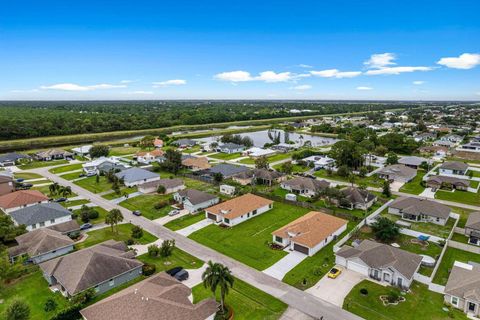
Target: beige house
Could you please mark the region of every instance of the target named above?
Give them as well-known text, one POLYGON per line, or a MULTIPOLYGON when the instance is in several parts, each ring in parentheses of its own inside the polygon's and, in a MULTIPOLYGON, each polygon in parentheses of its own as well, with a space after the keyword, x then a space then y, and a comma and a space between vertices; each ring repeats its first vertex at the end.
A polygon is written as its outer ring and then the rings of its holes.
POLYGON ((468 315, 478 317, 480 313, 480 267, 455 261, 454 265, 450 273, 444 292, 444 301, 456 308, 461 310, 468 315))

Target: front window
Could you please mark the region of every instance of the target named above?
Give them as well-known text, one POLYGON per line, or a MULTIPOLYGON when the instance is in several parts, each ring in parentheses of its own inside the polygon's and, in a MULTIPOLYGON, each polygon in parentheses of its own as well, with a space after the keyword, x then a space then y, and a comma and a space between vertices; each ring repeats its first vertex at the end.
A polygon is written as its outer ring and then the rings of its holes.
POLYGON ((109 282, 109 286, 113 286, 115 284, 114 279, 110 279, 109 282))
POLYGON ((230 220, 228 218, 224 218, 224 222, 228 224, 230 223, 230 220))
POLYGON ((458 306, 458 299, 457 297, 453 297, 452 295, 451 300, 451 304, 455 306, 458 306))
POLYGON ((44 227, 45 226, 45 222, 40 222, 40 227, 44 227))
POLYGON ((279 237, 280 236, 275 236, 275 241, 281 243, 283 242, 283 238, 279 237))
POLYGON ((55 223, 55 219, 51 219, 50 222, 51 224, 55 223))

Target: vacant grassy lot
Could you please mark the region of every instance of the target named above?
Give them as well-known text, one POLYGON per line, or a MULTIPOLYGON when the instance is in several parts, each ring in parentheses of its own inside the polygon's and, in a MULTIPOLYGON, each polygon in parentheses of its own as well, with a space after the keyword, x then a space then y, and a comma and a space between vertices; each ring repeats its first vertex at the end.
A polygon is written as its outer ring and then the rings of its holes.
POLYGON ((138 256, 137 259, 145 263, 154 264, 156 267, 156 272, 166 271, 167 270, 176 267, 182 267, 186 269, 195 269, 200 268, 204 262, 183 251, 178 248, 174 248, 171 256, 165 258, 159 257, 149 257, 148 253, 138 256))
POLYGON ((91 176, 93 177, 88 177, 74 182, 75 184, 94 193, 99 193, 111 190, 112 186, 112 185, 104 176, 100 176, 99 178, 99 182, 97 184, 96 180, 96 176, 91 176))
MULTIPOLYGON (((267 157, 267 159, 268 163, 272 163, 286 159, 291 158, 291 154, 287 153, 278 153, 280 154, 275 154, 267 157)), ((251 158, 247 158, 247 159, 240 160, 240 163, 247 164, 253 164, 255 163, 255 159, 251 158)))
POLYGON ((80 171, 78 172, 74 172, 61 175, 61 179, 62 178, 66 180, 70 180, 68 181, 73 180, 78 178, 82 178, 79 176, 83 173, 80 171))
POLYGON ((16 172, 14 175, 15 178, 18 179, 23 179, 27 180, 32 179, 37 179, 42 178, 44 177, 40 175, 35 173, 25 172, 16 172))
MULTIPOLYGON (((226 297, 226 304, 232 307, 234 311, 235 319, 244 320, 272 320, 279 319, 288 306, 279 300, 250 285, 236 278, 232 289, 230 289, 229 293, 226 297)), ((211 291, 203 286, 203 284, 200 284, 192 288, 193 298, 193 302, 196 303, 202 300, 213 297, 211 291)), ((217 297, 217 301, 219 301, 219 297, 217 297)), ((217 289, 217 294, 220 292, 217 289)))
POLYGON ((110 148, 109 155, 110 156, 121 156, 126 155, 133 154, 141 150, 140 148, 134 147, 125 147, 121 146, 123 147, 114 147, 110 148))
POLYGON ((448 247, 444 255, 440 265, 433 279, 433 282, 438 284, 445 285, 448 280, 449 273, 455 261, 466 263, 470 261, 477 262, 475 263, 480 263, 480 255, 457 249, 448 247))
POLYGON ((127 195, 138 191, 137 187, 136 186, 134 187, 124 187, 120 189, 120 194, 117 194, 114 192, 109 193, 107 194, 101 196, 106 199, 111 200, 118 198, 127 194, 127 195))
POLYGON ((24 170, 39 168, 44 167, 53 166, 63 164, 67 164, 68 162, 69 161, 65 160, 61 159, 63 160, 42 161, 32 161, 28 163, 21 165, 18 166, 19 169, 24 170))
MULTIPOLYGON (((88 232, 88 236, 86 240, 75 245, 78 249, 86 248, 110 239, 113 239, 117 241, 125 241, 131 238, 131 230, 133 225, 129 223, 124 224, 118 224, 118 234, 116 230, 113 233, 110 227, 105 228, 88 232)), ((157 240, 157 238, 144 230, 143 233, 143 237, 139 239, 134 239, 136 243, 143 244, 147 244, 153 242, 157 240)))
MULTIPOLYGON (((292 164, 292 173, 302 173, 307 171, 311 169, 311 168, 304 166, 303 166, 296 164, 292 164)), ((278 165, 274 165, 273 168, 278 171, 280 171, 282 166, 282 164, 276 164, 278 165)))
POLYGON ((190 214, 181 217, 172 221, 171 221, 164 225, 166 227, 174 231, 182 229, 205 219, 205 215, 203 211, 194 215, 190 214))
POLYGON ((171 198, 171 195, 140 195, 135 197, 129 198, 121 202, 120 205, 132 211, 136 210, 140 210, 143 216, 151 220, 159 218, 166 215, 170 211, 172 210, 172 206, 168 205, 160 209, 156 209, 155 205, 161 201, 167 200, 171 198))
POLYGON ((281 250, 274 250, 269 248, 267 244, 272 241, 272 232, 279 228, 303 215, 310 210, 303 208, 280 203, 274 203, 273 209, 242 223, 231 228, 222 228, 216 225, 210 225, 188 236, 194 240, 259 270, 264 270, 286 255, 287 253, 281 250))
MULTIPOLYGON (((55 198, 59 198, 63 196, 61 195, 56 194, 54 195, 50 194, 49 185, 45 185, 41 186, 34 186, 30 189, 35 190, 37 190, 50 197, 55 198)), ((69 198, 75 197, 78 195, 73 192, 69 195, 66 197, 69 198)))
POLYGON ((426 173, 425 171, 418 171, 416 177, 411 181, 403 185, 399 190, 401 192, 418 195, 422 192, 423 192, 425 188, 421 185, 422 179, 426 173))
POLYGON ((475 193, 464 191, 456 191, 452 192, 440 190, 435 193, 435 198, 438 199, 456 202, 462 203, 470 205, 474 205, 476 206, 480 205, 480 193, 475 193))
POLYGON ((75 206, 85 204, 90 202, 89 200, 85 199, 78 199, 80 200, 76 200, 63 202, 59 203, 64 207, 66 207, 66 208, 75 206))
POLYGON ((230 160, 238 158, 242 156, 242 154, 240 153, 234 153, 230 154, 224 153, 217 153, 210 156, 208 157, 221 160, 230 160))
POLYGON ((30 183, 34 185, 47 184, 47 183, 49 184, 53 183, 50 180, 46 179, 40 179, 42 180, 31 181, 30 183))
MULTIPOLYGON (((369 177, 361 177, 356 175, 355 178, 354 183, 357 184, 364 184, 368 186, 373 187, 381 188, 383 185, 383 180, 378 178, 375 174, 369 177)), ((330 175, 326 170, 322 169, 322 170, 315 171, 314 175, 320 178, 329 179, 344 182, 350 182, 348 178, 346 177, 342 177, 337 174, 333 172, 330 175)))
POLYGON ((54 168, 50 169, 49 172, 56 174, 58 174, 71 171, 78 170, 82 169, 82 164, 78 163, 79 164, 72 164, 54 168))
POLYGON ((387 295, 393 291, 400 295, 399 289, 387 286, 385 287, 367 280, 364 280, 353 288, 344 301, 343 308, 367 320, 394 320, 399 319, 403 320, 430 319, 434 320, 447 319, 467 319, 466 315, 459 310, 451 309, 448 313, 442 310, 445 306, 443 302, 443 295, 429 291, 427 286, 414 281, 409 292, 404 296, 407 301, 401 302, 397 305, 392 305, 384 306, 379 297, 382 295, 387 295), (362 295, 359 290, 363 288, 367 289, 368 295, 362 295))

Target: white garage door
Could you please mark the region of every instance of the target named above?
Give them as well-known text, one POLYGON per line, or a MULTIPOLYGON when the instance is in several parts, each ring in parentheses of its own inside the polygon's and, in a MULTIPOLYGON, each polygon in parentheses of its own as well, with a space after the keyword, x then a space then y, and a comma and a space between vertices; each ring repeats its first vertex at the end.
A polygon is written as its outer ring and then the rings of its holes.
POLYGON ((348 269, 359 273, 364 275, 368 275, 368 267, 362 265, 358 263, 352 261, 348 261, 347 268, 348 269))

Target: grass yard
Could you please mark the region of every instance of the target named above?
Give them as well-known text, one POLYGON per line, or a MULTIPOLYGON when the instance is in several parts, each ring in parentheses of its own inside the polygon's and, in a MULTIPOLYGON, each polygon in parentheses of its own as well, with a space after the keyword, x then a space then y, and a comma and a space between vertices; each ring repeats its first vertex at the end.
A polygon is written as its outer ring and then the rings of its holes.
POLYGON ((416 177, 411 181, 403 185, 399 190, 401 192, 418 195, 422 192, 423 192, 425 188, 421 185, 422 179, 426 173, 425 171, 418 171, 416 177))
POLYGON ((66 160, 62 159, 61 160, 43 161, 33 161, 17 166, 19 169, 24 170, 39 168, 44 167, 59 165, 63 164, 67 164, 70 163, 66 160))
POLYGON ((27 180, 32 179, 39 179, 44 177, 40 175, 35 173, 25 172, 17 172, 13 174, 16 179, 23 179, 27 180))
POLYGON ((243 155, 240 153, 234 153, 230 154, 224 153, 217 153, 210 156, 208 157, 211 158, 222 160, 232 160, 240 157, 243 155))
POLYGON ((196 145, 192 147, 184 150, 183 149, 182 153, 191 154, 196 152, 201 151, 201 147, 200 145, 196 145))
POLYGON ((109 151, 109 156, 122 156, 126 155, 133 154, 141 150, 140 148, 136 147, 111 147, 109 151))
MULTIPOLYGON (((292 173, 302 173, 307 171, 312 169, 306 166, 302 166, 297 164, 292 164, 292 173)), ((280 171, 282 166, 282 164, 276 164, 278 165, 274 165, 273 168, 274 169, 278 171, 280 171)))
POLYGON ((80 178, 80 174, 84 173, 80 171, 78 171, 80 172, 73 172, 61 175, 61 179, 62 178, 66 180, 72 180, 80 178))
POLYGON ((75 184, 94 193, 99 193, 111 190, 112 186, 112 185, 104 176, 100 176, 99 178, 99 182, 97 184, 96 180, 96 176, 91 176, 93 177, 88 177, 74 182, 75 184))
POLYGON ((405 320, 428 319, 432 320, 449 319, 467 319, 466 315, 459 310, 451 308, 449 312, 443 311, 444 306, 445 308, 443 295, 435 292, 429 291, 427 286, 417 282, 413 282, 409 292, 403 296, 406 300, 396 305, 392 305, 384 306, 382 302, 379 298, 382 295, 388 295, 392 290, 400 294, 399 289, 388 286, 386 287, 370 281, 365 280, 355 286, 345 299, 343 308, 367 320, 405 320), (362 295, 359 290, 363 288, 368 289, 368 295, 362 295))
POLYGON ((174 248, 172 255, 166 258, 158 257, 149 257, 148 253, 138 256, 137 259, 145 263, 154 264, 156 267, 156 272, 166 271, 167 270, 176 267, 182 267, 186 269, 198 269, 203 265, 203 261, 183 251, 178 248, 174 248))
POLYGON ((63 202, 60 203, 62 206, 67 208, 70 207, 81 205, 88 203, 90 203, 90 201, 86 199, 78 199, 80 200, 76 200, 63 202))
POLYGON ((459 223, 458 221, 457 227, 464 228, 467 220, 470 213, 474 211, 475 210, 471 210, 457 207, 451 206, 450 206, 453 212, 459 214, 460 216, 459 223))
POLYGON ((60 293, 53 293, 48 287, 48 282, 44 279, 41 270, 36 271, 23 277, 7 285, 1 285, 0 292, 0 297, 3 301, 0 305, 0 315, 3 315, 6 308, 13 299, 17 297, 20 298, 27 303, 30 308, 30 320, 41 320, 48 319, 54 315, 57 312, 65 307, 69 304, 68 300, 63 297, 60 293), (50 297, 57 303, 57 307, 56 311, 46 312, 44 310, 45 303, 50 297))
POLYGON ((470 205, 474 205, 476 206, 480 205, 480 193, 474 193, 466 191, 459 191, 457 190, 453 192, 446 191, 442 190, 438 190, 435 194, 435 198, 438 199, 456 202, 462 203, 470 205))
MULTIPOLYGON (((369 177, 361 177, 357 175, 355 177, 354 183, 358 185, 360 184, 364 184, 368 186, 373 187, 381 188, 383 185, 383 180, 378 178, 375 174, 369 177)), ((334 180, 344 182, 350 182, 348 178, 346 177, 342 177, 333 172, 329 175, 326 170, 322 169, 314 172, 314 176, 321 178, 334 180)))
POLYGON ((341 208, 337 207, 334 205, 327 205, 323 199, 317 200, 319 201, 314 202, 314 205, 332 210, 335 212, 339 212, 353 216, 362 219, 369 215, 382 206, 382 202, 378 201, 373 204, 366 212, 363 210, 357 209, 349 210, 345 208, 341 208))
POLYGON ((190 235, 189 238, 220 252, 259 270, 263 270, 269 267, 286 255, 287 253, 281 250, 273 250, 268 247, 268 243, 272 241, 272 232, 310 211, 307 209, 281 203, 274 203, 273 209, 253 218, 231 228, 223 228, 216 225, 210 225, 190 235))
POLYGON ((199 213, 195 214, 189 214, 169 222, 166 224, 164 226, 173 231, 179 230, 184 228, 201 221, 205 219, 205 215, 203 211, 199 213))
MULTIPOLYGON (((235 277, 233 288, 231 289, 226 297, 226 304, 232 307, 233 309, 235 319, 242 320, 272 320, 279 319, 286 309, 287 305, 279 300, 235 277)), ((213 297, 212 292, 204 287, 202 283, 192 288, 193 298, 193 302, 196 303, 205 299, 213 297)), ((219 301, 219 290, 217 290, 217 301, 219 301)))
POLYGON ((137 187, 136 186, 134 187, 125 187, 120 189, 120 194, 116 194, 115 192, 107 193, 109 194, 102 195, 102 197, 108 200, 112 200, 120 197, 125 195, 126 194, 130 194, 138 191, 137 187))
POLYGON ((157 209, 154 207, 158 202, 169 199, 173 196, 169 195, 140 195, 125 200, 120 203, 121 206, 126 208, 132 211, 136 210, 140 210, 142 215, 143 216, 151 220, 153 220, 165 216, 168 212, 172 210, 172 206, 168 205, 160 209, 157 209))
POLYGON ((46 184, 46 183, 50 184, 53 182, 47 179, 40 179, 42 180, 38 180, 30 182, 29 183, 33 184, 35 187, 35 185, 46 184))
POLYGON ((450 247, 448 247, 444 255, 440 265, 434 277, 432 282, 442 285, 446 285, 450 271, 453 266, 454 262, 457 261, 467 263, 471 261, 478 263, 480 263, 480 255, 457 249, 450 247))
MULTIPOLYGON (((48 196, 52 198, 59 198, 63 196, 59 195, 51 195, 50 193, 49 186, 51 185, 46 185, 42 186, 34 186, 30 189, 35 190, 37 190, 48 196)), ((72 192, 72 194, 67 196, 67 198, 69 198, 76 197, 77 195, 76 193, 72 192)))
POLYGON ((82 169, 82 164, 80 163, 76 163, 78 164, 72 164, 54 168, 50 169, 49 172, 56 174, 82 169))
POLYGON ((191 189, 195 189, 201 191, 214 194, 218 194, 219 192, 218 187, 212 184, 193 179, 189 178, 184 178, 182 177, 186 187, 191 189))
MULTIPOLYGON (((113 233, 110 227, 105 228, 88 232, 88 236, 86 240, 75 245, 77 249, 81 249, 92 246, 105 241, 111 239, 118 241, 125 241, 131 238, 131 230, 133 225, 129 223, 124 224, 120 224, 117 226, 118 230, 118 234, 115 230, 113 233)), ((147 244, 156 241, 157 238, 145 230, 143 232, 143 237, 139 239, 134 239, 137 243, 142 244, 147 244)))
MULTIPOLYGON (((92 207, 99 213, 99 217, 95 219, 92 219, 88 222, 94 224, 104 223, 105 219, 105 217, 108 212, 107 210, 101 207, 95 206, 97 207, 92 207)), ((84 223, 81 219, 80 217, 81 216, 77 216, 77 221, 80 225, 84 223)), ((73 213, 79 214, 81 209, 76 209, 78 210, 74 210, 73 213)))
MULTIPOLYGON (((278 153, 280 154, 275 154, 267 157, 267 159, 268 163, 272 163, 280 161, 286 159, 291 158, 291 154, 285 153, 278 153)), ((253 164, 255 163, 255 159, 251 158, 247 158, 247 159, 240 160, 240 163, 247 164, 253 164)))
POLYGON ((479 181, 474 180, 470 180, 470 187, 473 188, 477 188, 479 184, 479 181))

